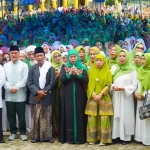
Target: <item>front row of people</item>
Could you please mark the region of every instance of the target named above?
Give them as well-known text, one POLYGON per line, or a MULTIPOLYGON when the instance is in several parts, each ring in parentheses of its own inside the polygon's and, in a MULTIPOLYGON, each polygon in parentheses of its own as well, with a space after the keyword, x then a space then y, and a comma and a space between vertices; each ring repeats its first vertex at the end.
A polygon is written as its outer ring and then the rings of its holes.
MULTIPOLYGON (((59 124, 59 142, 64 143, 68 143, 81 144, 87 141, 90 145, 99 142, 101 146, 112 142, 116 143, 121 142, 123 145, 128 144, 131 140, 133 134, 137 143, 142 143, 145 145, 150 145, 150 132, 149 128, 150 124, 150 117, 144 120, 140 120, 138 112, 138 108, 143 105, 143 100, 146 92, 150 94, 150 54, 142 54, 142 64, 143 66, 136 71, 130 61, 128 51, 121 49, 119 52, 117 62, 109 69, 105 56, 98 54, 96 57, 93 65, 89 72, 87 72, 86 67, 81 62, 76 50, 70 50, 68 54, 68 62, 61 66, 60 76, 61 88, 62 92, 61 96, 59 124), (135 121, 135 113, 134 98, 137 98, 136 119, 135 121)), ((56 83, 55 70, 51 64, 43 59, 45 58, 43 49, 40 47, 35 48, 34 54, 37 62, 38 63, 29 68, 29 74, 27 65, 19 60, 19 51, 17 46, 10 46, 10 53, 11 61, 4 66, 4 70, 0 65, 0 88, 4 85, 5 90, 7 112, 11 135, 9 136, 9 140, 14 140, 16 137, 16 133, 18 130, 16 127, 16 114, 18 115, 19 123, 20 138, 27 141, 25 121, 25 106, 26 94, 25 89, 27 84, 30 91, 30 96, 29 100, 31 112, 31 142, 34 143, 40 141, 42 142, 47 141, 53 144, 52 133, 52 110, 53 98, 52 94, 56 83)), ((0 142, 4 142, 2 132, 2 120, 1 122, 2 114, 2 105, 0 102, 0 142)), ((150 99, 148 95, 148 100, 150 99)))

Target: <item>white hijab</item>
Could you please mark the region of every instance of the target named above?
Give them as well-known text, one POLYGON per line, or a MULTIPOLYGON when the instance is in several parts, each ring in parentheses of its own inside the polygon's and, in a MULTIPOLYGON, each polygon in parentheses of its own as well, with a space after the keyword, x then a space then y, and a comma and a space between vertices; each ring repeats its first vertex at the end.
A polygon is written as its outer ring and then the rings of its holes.
POLYGON ((138 43, 142 43, 144 47, 144 52, 146 52, 147 48, 146 48, 144 40, 141 38, 140 38, 135 41, 138 43))
MULTIPOLYGON (((127 42, 128 44, 128 45, 127 49, 129 53, 132 51, 132 47, 130 42, 130 38, 126 38, 124 41, 124 43, 127 42)), ((124 44, 123 43, 123 45, 124 45, 124 44)))
POLYGON ((49 52, 45 53, 45 56, 48 60, 49 62, 51 55, 49 48, 47 44, 43 44, 42 47, 42 49, 45 45, 47 47, 48 51, 49 52))
POLYGON ((45 86, 46 82, 46 77, 47 73, 51 66, 52 66, 50 62, 46 61, 45 60, 42 66, 43 67, 39 67, 40 74, 39 81, 39 86, 42 90, 45 86))

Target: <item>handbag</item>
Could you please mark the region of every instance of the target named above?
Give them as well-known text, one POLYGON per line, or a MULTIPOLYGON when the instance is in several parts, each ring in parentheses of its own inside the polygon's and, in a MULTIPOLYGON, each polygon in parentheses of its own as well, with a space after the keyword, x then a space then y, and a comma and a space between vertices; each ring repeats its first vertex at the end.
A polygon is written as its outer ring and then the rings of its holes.
POLYGON ((147 118, 150 118, 150 104, 148 104, 146 105, 147 98, 148 94, 148 92, 147 92, 144 99, 143 106, 139 108, 139 117, 142 121, 143 120, 147 118))

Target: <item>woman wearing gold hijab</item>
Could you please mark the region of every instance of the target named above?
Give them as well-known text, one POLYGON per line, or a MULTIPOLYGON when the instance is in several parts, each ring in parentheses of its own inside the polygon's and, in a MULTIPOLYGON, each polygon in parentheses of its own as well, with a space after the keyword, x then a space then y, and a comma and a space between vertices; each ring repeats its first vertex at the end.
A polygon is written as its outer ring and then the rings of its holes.
POLYGON ((87 92, 88 100, 86 107, 85 114, 89 115, 88 116, 87 133, 87 142, 89 142, 89 144, 93 144, 99 140, 101 145, 105 145, 107 143, 112 143, 111 135, 111 131, 110 116, 113 115, 112 105, 111 100, 109 93, 109 89, 112 82, 112 78, 111 73, 107 64, 106 58, 101 54, 98 54, 95 60, 91 70, 89 72, 89 79, 88 88, 87 92))
POLYGON ((87 61, 86 66, 88 70, 89 71, 92 67, 94 63, 96 56, 96 55, 100 54, 100 50, 96 47, 91 47, 89 51, 89 53, 90 59, 87 61))
POLYGON ((109 50, 109 57, 107 61, 109 67, 110 69, 113 65, 117 64, 117 60, 119 52, 121 49, 121 47, 117 45, 112 45, 109 50))
POLYGON ((87 60, 86 56, 86 52, 83 46, 79 46, 74 49, 77 51, 79 56, 82 63, 83 64, 85 64, 87 60))

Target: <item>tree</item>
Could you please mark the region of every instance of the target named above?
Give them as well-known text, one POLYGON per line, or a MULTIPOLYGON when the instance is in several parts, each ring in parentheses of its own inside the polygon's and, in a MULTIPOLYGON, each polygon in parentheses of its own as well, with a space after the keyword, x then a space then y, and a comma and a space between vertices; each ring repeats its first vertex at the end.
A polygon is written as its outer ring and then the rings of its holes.
MULTIPOLYGON (((110 5, 109 6, 115 5, 115 1, 117 0, 106 0, 105 2, 106 6, 110 5)), ((119 3, 122 3, 124 1, 122 0, 118 0, 119 3)))
POLYGON ((110 5, 109 6, 115 5, 115 0, 106 0, 105 2, 106 6, 110 5))

